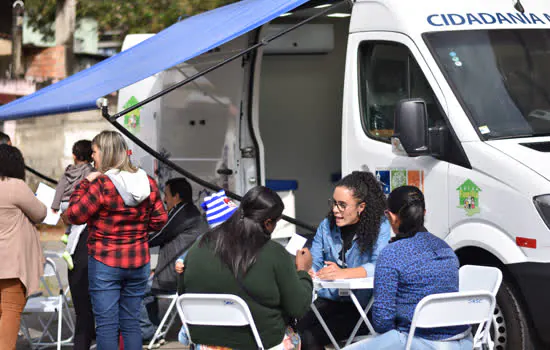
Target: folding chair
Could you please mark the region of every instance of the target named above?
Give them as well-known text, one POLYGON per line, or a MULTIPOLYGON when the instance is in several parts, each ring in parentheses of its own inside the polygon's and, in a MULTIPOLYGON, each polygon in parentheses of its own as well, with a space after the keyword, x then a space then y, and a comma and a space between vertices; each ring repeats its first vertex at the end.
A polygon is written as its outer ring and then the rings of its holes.
POLYGON ((40 349, 55 346, 60 350, 62 346, 72 345, 74 333, 74 325, 68 304, 68 300, 66 295, 63 290, 63 286, 54 261, 50 258, 46 258, 44 266, 44 273, 41 280, 48 294, 43 297, 41 292, 35 296, 30 296, 23 311, 21 319, 21 331, 30 344, 32 349, 40 349), (38 339, 31 337, 29 328, 26 319, 31 316, 37 316, 42 329, 42 333, 38 339), (65 322, 71 332, 69 337, 62 339, 62 327, 65 322), (50 331, 50 327, 57 317, 57 337, 53 336, 50 331), (53 278, 57 284, 57 293, 54 293, 47 282, 53 278), (42 318, 44 314, 50 315, 46 321, 42 318))
POLYGON ((477 324, 484 324, 491 320, 495 304, 495 298, 491 292, 485 291, 471 291, 463 292, 447 293, 428 295, 419 302, 415 310, 408 337, 406 346, 406 350, 410 350, 416 328, 431 328, 453 326, 477 324))
POLYGON ((183 294, 177 298, 177 309, 183 324, 189 336, 190 343, 194 345, 188 325, 218 326, 250 326, 259 350, 264 348, 257 329, 247 304, 238 296, 226 294, 183 294))
POLYGON ((166 335, 173 325, 175 321, 177 315, 177 311, 175 307, 178 296, 177 292, 176 294, 163 295, 155 295, 156 298, 159 299, 171 300, 170 304, 157 329, 147 348, 149 350, 153 349, 157 341, 158 340, 166 336, 166 335))
MULTIPOLYGON (((47 250, 43 250, 43 254, 45 258, 58 259, 59 261, 63 261, 63 262, 67 268, 68 267, 67 263, 63 258, 62 253, 55 251, 47 250)), ((68 305, 69 303, 70 305, 71 298, 70 291, 70 287, 67 282, 67 285, 65 289, 64 288, 64 293, 66 297, 68 305)), ((71 329, 74 331, 74 324, 73 324, 71 329)), ((72 317, 70 320, 72 321, 72 317)))
MULTIPOLYGON (((498 268, 492 267, 472 265, 463 265, 459 271, 459 291, 464 292, 481 290, 490 292, 495 298, 502 282, 502 273, 498 268)), ((474 337, 474 349, 479 347, 483 344, 488 344, 491 349, 494 344, 490 336, 490 328, 494 317, 494 313, 490 320, 486 323, 479 326, 474 337)))

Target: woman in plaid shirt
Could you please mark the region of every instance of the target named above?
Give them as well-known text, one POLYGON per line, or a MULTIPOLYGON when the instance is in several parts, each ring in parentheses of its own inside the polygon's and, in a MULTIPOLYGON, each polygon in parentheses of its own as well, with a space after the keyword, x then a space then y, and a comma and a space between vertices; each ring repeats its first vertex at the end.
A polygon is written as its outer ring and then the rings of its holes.
POLYGON ((111 131, 103 131, 92 140, 94 167, 100 171, 89 175, 77 185, 71 197, 67 217, 72 224, 87 224, 89 229, 88 248, 88 267, 90 292, 96 324, 96 339, 98 349, 117 349, 119 329, 124 340, 125 350, 142 349, 142 342, 139 321, 139 311, 150 270, 149 259, 148 232, 160 230, 168 220, 156 182, 144 172, 131 164, 126 142, 119 133, 111 131))

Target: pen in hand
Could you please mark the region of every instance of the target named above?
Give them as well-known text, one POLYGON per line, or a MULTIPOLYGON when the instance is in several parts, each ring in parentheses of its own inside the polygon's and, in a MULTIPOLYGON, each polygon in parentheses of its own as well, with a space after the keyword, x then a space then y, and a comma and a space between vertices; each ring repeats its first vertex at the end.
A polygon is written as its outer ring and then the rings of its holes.
POLYGON ((296 253, 296 257, 295 261, 296 267, 298 271, 308 271, 311 269, 312 265, 312 257, 310 251, 306 248, 302 248, 304 249, 297 250, 296 253))

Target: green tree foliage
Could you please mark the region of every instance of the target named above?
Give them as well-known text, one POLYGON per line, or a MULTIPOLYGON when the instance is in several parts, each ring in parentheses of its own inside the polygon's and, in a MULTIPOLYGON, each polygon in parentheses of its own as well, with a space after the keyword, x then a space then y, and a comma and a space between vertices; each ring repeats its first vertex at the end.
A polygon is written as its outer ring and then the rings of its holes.
MULTIPOLYGON (((156 33, 178 21, 179 19, 216 8, 238 0, 79 0, 77 6, 77 18, 90 17, 97 20, 100 32, 111 31, 120 31, 122 35, 138 33, 156 33)), ((25 6, 30 25, 49 38, 54 36, 54 28, 51 24, 55 22, 56 8, 56 2, 61 0, 25 0, 25 6)))

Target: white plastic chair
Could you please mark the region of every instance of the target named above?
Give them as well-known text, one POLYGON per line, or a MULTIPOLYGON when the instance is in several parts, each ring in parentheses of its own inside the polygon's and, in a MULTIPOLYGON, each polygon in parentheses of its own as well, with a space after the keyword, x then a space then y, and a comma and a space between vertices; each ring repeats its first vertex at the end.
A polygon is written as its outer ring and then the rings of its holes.
POLYGON ((453 326, 479 324, 483 324, 487 322, 491 319, 495 305, 495 298, 491 292, 485 291, 472 291, 470 292, 463 292, 447 293, 428 295, 419 302, 415 310, 408 337, 406 346, 406 350, 410 350, 416 328, 431 328, 453 326))
POLYGON ((189 336, 190 343, 194 345, 188 325, 219 326, 231 326, 235 327, 244 326, 250 326, 259 350, 263 350, 263 345, 260 336, 248 307, 244 300, 235 295, 223 294, 183 294, 177 298, 177 309, 183 324, 189 336))
POLYGON ((33 349, 40 349, 48 347, 57 346, 58 350, 63 346, 72 345, 74 330, 74 323, 69 309, 67 297, 63 290, 63 285, 59 276, 55 262, 50 258, 46 258, 44 266, 44 273, 41 280, 47 292, 46 296, 39 295, 29 297, 22 314, 21 321, 21 330, 33 349), (30 334, 29 328, 25 319, 31 316, 37 317, 42 328, 40 337, 37 339, 33 339, 30 334), (71 332, 68 338, 62 340, 62 329, 63 323, 67 325, 71 332), (53 336, 50 331, 50 327, 57 317, 57 337, 53 336), (55 279, 57 292, 55 294, 46 280, 55 279), (45 314, 49 315, 46 321, 41 318, 45 314))
MULTIPOLYGON (((478 291, 488 291, 496 298, 499 289, 503 278, 502 273, 498 268, 492 267, 472 265, 463 265, 459 271, 459 292, 478 291)), ((474 349, 482 346, 482 344, 488 344, 490 348, 493 348, 494 343, 490 337, 490 327, 494 317, 494 313, 490 320, 484 324, 479 326, 474 337, 474 349)))
POLYGON ((165 295, 154 295, 158 299, 166 299, 171 300, 168 308, 155 332, 155 333, 148 346, 147 349, 150 350, 154 348, 157 341, 158 340, 166 336, 166 335, 173 325, 175 321, 177 314, 175 307, 178 296, 178 294, 169 294, 165 295))

